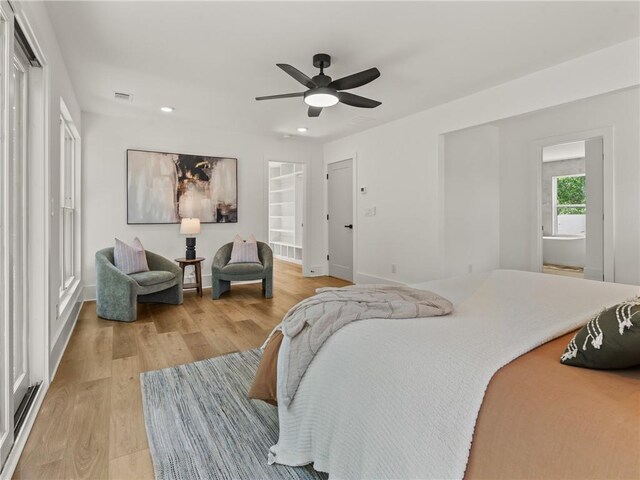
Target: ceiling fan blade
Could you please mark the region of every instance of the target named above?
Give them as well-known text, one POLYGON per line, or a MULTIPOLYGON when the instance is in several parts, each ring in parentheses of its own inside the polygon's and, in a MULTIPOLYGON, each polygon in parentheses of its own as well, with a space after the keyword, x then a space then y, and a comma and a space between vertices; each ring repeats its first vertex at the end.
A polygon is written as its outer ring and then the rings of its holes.
POLYGON ((280 68, 300 83, 304 85, 308 88, 314 88, 318 86, 312 81, 312 79, 294 67, 290 65, 286 64, 276 64, 280 68))
POLYGON ((308 110, 308 116, 311 117, 318 117, 322 111, 323 108, 321 107, 316 107, 310 106, 308 110))
POLYGON ((380 105, 382 103, 368 98, 356 95, 346 92, 338 92, 337 95, 341 103, 355 107, 366 108, 374 108, 380 105))
POLYGON ((374 67, 367 70, 332 81, 327 87, 339 90, 346 90, 359 87, 369 83, 379 77, 380 73, 378 69, 374 67))
POLYGON ((300 97, 304 96, 304 92, 299 92, 297 93, 292 93, 275 95, 267 96, 255 97, 255 99, 259 101, 262 100, 278 99, 287 98, 300 97))

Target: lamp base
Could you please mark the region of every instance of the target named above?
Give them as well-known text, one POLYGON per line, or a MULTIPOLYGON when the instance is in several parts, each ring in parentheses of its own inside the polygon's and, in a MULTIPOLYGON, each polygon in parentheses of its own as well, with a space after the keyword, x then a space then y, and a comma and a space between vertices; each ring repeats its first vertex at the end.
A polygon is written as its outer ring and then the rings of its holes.
POLYGON ((194 237, 187 237, 186 240, 186 249, 185 258, 188 260, 192 260, 196 258, 196 252, 195 248, 196 242, 196 238, 194 237))

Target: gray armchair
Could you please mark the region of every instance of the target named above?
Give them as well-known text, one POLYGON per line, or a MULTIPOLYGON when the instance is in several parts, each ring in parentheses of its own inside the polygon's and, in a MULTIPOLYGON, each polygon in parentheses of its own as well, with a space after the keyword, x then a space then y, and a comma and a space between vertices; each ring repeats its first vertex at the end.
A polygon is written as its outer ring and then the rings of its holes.
POLYGON ((230 290, 230 281, 262 280, 262 290, 264 298, 272 298, 273 294, 273 254, 271 249, 268 244, 258 241, 258 254, 260 263, 240 263, 228 264, 231 254, 233 243, 228 243, 222 246, 216 253, 212 263, 212 299, 218 299, 224 293, 230 290))
POLYGON ((146 258, 150 271, 126 275, 114 266, 114 248, 107 248, 96 252, 95 263, 97 280, 96 285, 96 307, 98 316, 106 319, 130 322, 135 321, 137 317, 137 302, 144 303, 157 303, 182 304, 183 300, 182 277, 182 270, 177 265, 161 256, 152 252, 146 251, 146 258))

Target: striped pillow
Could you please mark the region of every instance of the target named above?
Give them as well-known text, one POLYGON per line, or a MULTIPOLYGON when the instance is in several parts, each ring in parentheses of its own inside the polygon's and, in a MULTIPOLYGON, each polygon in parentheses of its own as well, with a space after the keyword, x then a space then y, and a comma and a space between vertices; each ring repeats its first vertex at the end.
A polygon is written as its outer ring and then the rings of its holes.
POLYGON ((228 262, 229 264, 238 263, 260 263, 257 246, 257 241, 252 233, 246 241, 245 241, 238 235, 234 238, 230 261, 228 262))
POLYGON ((114 259, 114 263, 116 267, 125 274, 129 274, 146 271, 149 271, 144 248, 138 238, 136 237, 131 246, 115 238, 114 259))

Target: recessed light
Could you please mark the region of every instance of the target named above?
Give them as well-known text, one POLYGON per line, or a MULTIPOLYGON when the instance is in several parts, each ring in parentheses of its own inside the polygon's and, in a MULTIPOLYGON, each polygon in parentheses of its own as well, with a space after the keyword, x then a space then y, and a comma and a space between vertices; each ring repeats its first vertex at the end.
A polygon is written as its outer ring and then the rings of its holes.
POLYGON ((307 132, 308 130, 308 128, 306 127, 298 127, 297 130, 298 132, 303 133, 307 132))
POLYGON ((162 112, 169 113, 173 112, 174 110, 174 108, 169 106, 165 106, 160 108, 162 112))

